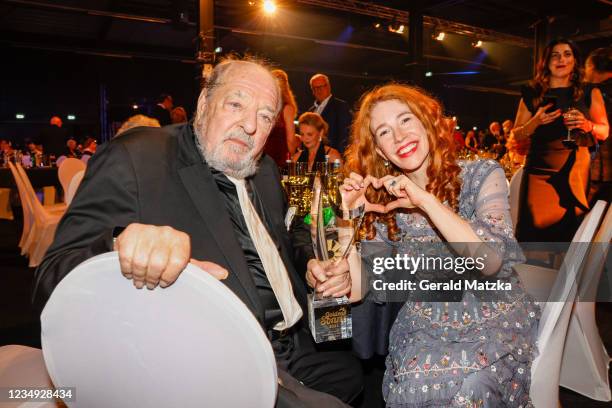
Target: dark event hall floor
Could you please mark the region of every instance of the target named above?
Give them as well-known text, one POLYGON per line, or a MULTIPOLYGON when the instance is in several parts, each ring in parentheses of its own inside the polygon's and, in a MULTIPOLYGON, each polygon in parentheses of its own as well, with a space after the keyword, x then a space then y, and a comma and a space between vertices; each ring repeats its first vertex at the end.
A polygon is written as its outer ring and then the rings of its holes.
MULTIPOLYGON (((40 326, 38 318, 32 311, 30 307, 30 293, 34 270, 27 267, 27 260, 19 255, 17 245, 21 232, 21 214, 16 212, 16 221, 0 220, 0 346, 11 344, 18 344, 36 347, 40 347, 40 326)), ((380 387, 385 361, 381 358, 363 363, 366 374, 366 384, 364 392, 356 406, 366 408, 383 407, 380 387)), ((612 303, 599 303, 597 307, 597 320, 601 335, 608 350, 612 350, 612 303)), ((594 401, 561 387, 560 398, 563 407, 598 408, 611 407, 612 403, 594 401)))

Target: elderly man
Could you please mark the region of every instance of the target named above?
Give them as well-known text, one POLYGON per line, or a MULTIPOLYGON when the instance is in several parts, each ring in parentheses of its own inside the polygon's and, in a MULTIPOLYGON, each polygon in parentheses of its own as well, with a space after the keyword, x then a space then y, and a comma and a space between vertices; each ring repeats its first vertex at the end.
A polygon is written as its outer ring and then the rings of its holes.
POLYGON ((349 134, 352 116, 348 105, 345 101, 333 96, 331 92, 331 87, 329 79, 326 75, 318 73, 313 76, 310 80, 310 85, 315 101, 314 105, 308 110, 320 114, 329 126, 328 137, 331 146, 343 154, 348 142, 349 134))
POLYGON ((486 149, 491 149, 498 143, 501 133, 501 127, 499 123, 495 121, 490 124, 488 130, 485 134, 483 139, 480 144, 486 149))
MULTIPOLYGON (((90 160, 85 178, 70 208, 58 228, 55 240, 37 271, 34 302, 41 309, 55 286, 68 272, 85 259, 113 248, 113 237, 121 227, 127 227, 117 236, 114 247, 118 251, 123 275, 132 280, 136 289, 166 287, 175 281, 188 262, 200 265, 224 283, 244 302, 267 332, 276 356, 281 386, 277 406, 345 406, 338 398, 349 403, 362 389, 362 373, 358 362, 346 352, 317 352, 303 318, 306 294, 305 283, 294 267, 295 257, 304 257, 310 248, 309 232, 297 221, 290 237, 283 220, 286 209, 278 171, 273 161, 261 152, 281 107, 280 91, 275 80, 266 67, 254 61, 228 60, 216 66, 199 98, 195 123, 161 128, 132 129, 100 148, 90 160)), ((347 264, 329 270, 331 276, 322 287, 328 295, 340 296, 350 291, 347 264)), ((321 268, 314 259, 308 262, 309 268, 321 268)))

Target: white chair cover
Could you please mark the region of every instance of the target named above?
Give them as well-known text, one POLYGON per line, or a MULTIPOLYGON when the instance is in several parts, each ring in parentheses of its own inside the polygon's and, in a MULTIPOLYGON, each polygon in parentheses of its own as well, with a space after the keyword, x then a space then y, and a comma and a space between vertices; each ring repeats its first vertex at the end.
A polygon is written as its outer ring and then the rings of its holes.
POLYGON ((609 243, 612 238, 612 206, 610 206, 594 240, 595 244, 589 252, 579 286, 579 296, 585 301, 578 301, 575 305, 572 313, 562 361, 560 383, 564 387, 596 400, 605 401, 612 401, 608 374, 610 358, 600 336, 595 317, 595 302, 598 286, 607 256, 609 248, 609 243))
POLYGON ((75 174, 70 182, 67 190, 65 195, 65 199, 66 205, 70 205, 71 202, 84 176, 85 171, 81 170, 75 174))
POLYGON ((510 212, 513 225, 513 228, 516 229, 517 222, 518 218, 518 211, 519 203, 520 189, 522 181, 523 171, 523 167, 520 167, 515 173, 512 177, 509 186, 509 198, 510 212))
POLYGON ((62 155, 57 158, 55 163, 58 168, 60 167, 64 160, 65 160, 68 158, 64 155, 62 155))
MULTIPOLYGON (((7 345, 0 348, 0 388, 6 387, 23 389, 24 388, 45 388, 54 389, 53 384, 46 370, 41 350, 19 345, 7 345)), ((59 404, 48 402, 28 402, 18 401, 12 402, 4 401, 0 401, 0 406, 4 408, 54 408, 59 404)))
POLYGON ((69 185, 75 174, 80 171, 84 171, 86 167, 86 164, 80 160, 75 158, 67 158, 58 165, 58 177, 64 191, 64 197, 66 197, 68 191, 69 185))
POLYGON ((23 222, 23 226, 22 235, 20 239, 19 246, 21 249, 21 255, 26 255, 28 252, 28 248, 25 243, 28 243, 30 234, 33 232, 34 224, 33 212, 31 208, 25 187, 21 181, 21 177, 13 164, 9 162, 9 168, 12 174, 16 184, 21 204, 22 204, 23 222))
POLYGON ((583 242, 591 242, 598 226, 606 206, 605 202, 599 201, 587 215, 576 233, 565 257, 549 298, 553 300, 545 303, 538 329, 538 344, 539 354, 533 362, 531 371, 532 375, 530 395, 535 406, 539 408, 557 408, 562 355, 574 302, 577 292, 577 283, 584 265, 584 260, 588 251, 588 246, 583 242))
POLYGON ((54 206, 50 209, 42 205, 36 196, 35 192, 25 171, 20 164, 14 165, 9 162, 9 167, 15 179, 22 202, 23 212, 30 212, 27 217, 31 217, 31 222, 29 231, 25 231, 25 220, 26 216, 24 214, 24 231, 27 235, 22 247, 22 254, 27 254, 29 257, 29 267, 36 267, 41 261, 47 249, 53 240, 57 225, 66 208, 64 204, 58 206, 54 206))
POLYGON ((54 206, 57 203, 55 202, 56 196, 56 190, 55 186, 45 186, 42 188, 43 192, 43 206, 48 207, 54 206))
POLYGON ((0 219, 4 219, 13 220, 14 216, 10 204, 10 194, 11 190, 8 188, 0 188, 0 219))
POLYGON ((71 407, 95 408, 100 407, 126 408, 139 407, 155 408, 160 407, 242 407, 265 408, 274 406, 277 389, 276 363, 271 346, 261 327, 245 305, 224 285, 197 267, 189 265, 174 284, 165 289, 137 290, 132 283, 121 275, 117 252, 97 256, 79 265, 61 281, 52 294, 41 316, 43 352, 48 371, 56 387, 71 386, 77 389, 76 403, 66 402, 71 407))

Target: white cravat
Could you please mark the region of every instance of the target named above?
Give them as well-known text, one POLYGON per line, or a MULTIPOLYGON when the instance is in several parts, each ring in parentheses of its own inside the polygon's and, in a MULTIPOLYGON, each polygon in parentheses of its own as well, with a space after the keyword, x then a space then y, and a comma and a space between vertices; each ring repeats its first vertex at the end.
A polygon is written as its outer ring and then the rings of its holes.
POLYGON ((292 286, 285 266, 275 244, 256 211, 248 196, 244 179, 236 179, 227 175, 229 180, 233 182, 236 187, 240 205, 249 233, 261 260, 265 272, 282 312, 284 320, 278 323, 274 327, 275 330, 283 330, 292 326, 302 317, 303 313, 301 308, 294 296, 292 286))

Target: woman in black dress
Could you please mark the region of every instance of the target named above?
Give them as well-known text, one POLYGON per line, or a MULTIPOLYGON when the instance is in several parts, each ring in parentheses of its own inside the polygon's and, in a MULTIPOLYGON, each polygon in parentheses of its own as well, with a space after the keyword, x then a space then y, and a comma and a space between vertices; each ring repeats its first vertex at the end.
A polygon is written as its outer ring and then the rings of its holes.
POLYGON ((298 121, 299 125, 300 137, 302 141, 303 149, 294 154, 293 159, 294 162, 301 162, 308 163, 308 170, 312 171, 316 162, 328 162, 332 163, 336 161, 341 161, 341 154, 336 150, 328 145, 327 133, 329 128, 327 123, 319 114, 312 112, 306 112, 301 115, 298 121))
POLYGON ((602 96, 599 90, 584 84, 579 51, 571 41, 560 39, 552 42, 546 47, 537 67, 536 77, 528 86, 523 88, 513 132, 519 142, 529 138, 530 145, 525 164, 521 188, 516 236, 519 241, 532 242, 571 241, 584 213, 589 209, 586 195, 588 184, 590 159, 588 147, 595 139, 604 140, 608 134, 608 125, 602 96), (572 134, 575 144, 564 142, 569 130, 572 134))

